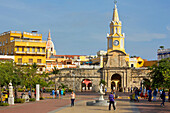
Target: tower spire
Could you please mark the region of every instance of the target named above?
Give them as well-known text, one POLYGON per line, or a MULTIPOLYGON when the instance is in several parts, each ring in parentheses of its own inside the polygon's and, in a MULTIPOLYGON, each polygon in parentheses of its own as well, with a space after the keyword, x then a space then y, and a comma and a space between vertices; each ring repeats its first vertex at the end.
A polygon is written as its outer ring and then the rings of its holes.
POLYGON ((117 7, 116 3, 117 5, 117 0, 115 0, 114 3, 115 5, 113 13, 113 17, 112 20, 115 21, 119 21, 118 10, 117 11, 117 7))
POLYGON ((51 40, 51 37, 50 30, 49 28, 48 39, 49 40, 51 40))

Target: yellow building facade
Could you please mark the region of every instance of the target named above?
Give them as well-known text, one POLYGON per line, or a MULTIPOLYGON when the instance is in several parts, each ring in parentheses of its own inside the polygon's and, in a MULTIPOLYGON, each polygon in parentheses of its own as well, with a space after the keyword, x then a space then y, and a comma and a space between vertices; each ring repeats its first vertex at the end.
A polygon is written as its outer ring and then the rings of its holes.
POLYGON ((14 62, 18 65, 27 65, 27 64, 31 65, 34 63, 35 63, 39 66, 38 71, 45 71, 46 59, 46 41, 42 41, 42 34, 37 34, 37 32, 27 33, 29 32, 23 32, 23 33, 19 31, 8 31, 10 32, 5 32, 1 34, 0 35, 0 55, 14 55, 14 62))
POLYGON ((129 67, 139 68, 144 66, 144 60, 140 57, 132 57, 134 58, 130 58, 129 61, 129 67))

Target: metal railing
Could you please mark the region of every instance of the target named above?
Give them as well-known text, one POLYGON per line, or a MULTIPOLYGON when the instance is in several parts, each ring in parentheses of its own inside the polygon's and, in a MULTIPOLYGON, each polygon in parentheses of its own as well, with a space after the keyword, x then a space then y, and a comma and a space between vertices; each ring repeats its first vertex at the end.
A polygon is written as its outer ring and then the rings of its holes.
POLYGON ((29 40, 17 39, 13 39, 15 40, 11 40, 11 42, 33 42, 38 43, 36 42, 41 43, 46 43, 46 41, 41 41, 33 40, 29 40))

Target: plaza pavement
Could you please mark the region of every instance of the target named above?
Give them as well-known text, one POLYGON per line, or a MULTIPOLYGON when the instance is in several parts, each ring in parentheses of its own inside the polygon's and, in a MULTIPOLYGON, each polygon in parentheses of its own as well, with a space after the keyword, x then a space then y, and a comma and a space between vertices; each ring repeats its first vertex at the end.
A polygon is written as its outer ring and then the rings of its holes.
MULTIPOLYGON (((28 103, 11 105, 6 107, 0 107, 0 113, 108 113, 112 112, 119 113, 160 113, 166 113, 170 112, 170 103, 168 102, 165 103, 165 107, 164 108, 160 106, 161 100, 159 100, 156 102, 148 102, 148 101, 144 99, 140 99, 140 102, 130 102, 128 98, 129 93, 119 93, 120 97, 119 99, 116 99, 117 104, 117 108, 115 112, 113 109, 110 111, 109 112, 108 107, 90 106, 86 106, 86 102, 89 101, 91 101, 96 99, 100 96, 96 93, 92 93, 86 92, 84 93, 77 93, 76 99, 76 103, 74 107, 70 107, 70 94, 68 94, 61 99, 48 99, 42 100, 38 102, 32 102, 28 103)), ((50 96, 52 96, 51 95, 47 93, 43 95, 47 97, 50 96)), ((108 98, 108 94, 105 98, 106 99, 108 98)))
POLYGON ((81 101, 77 103, 76 104, 74 107, 71 107, 69 106, 65 108, 63 106, 63 109, 58 109, 48 113, 112 113, 110 112, 119 113, 140 113, 138 109, 128 101, 126 101, 116 100, 117 104, 116 106, 116 110, 113 110, 113 106, 109 112, 108 107, 109 106, 86 106, 86 102, 88 101, 81 101))

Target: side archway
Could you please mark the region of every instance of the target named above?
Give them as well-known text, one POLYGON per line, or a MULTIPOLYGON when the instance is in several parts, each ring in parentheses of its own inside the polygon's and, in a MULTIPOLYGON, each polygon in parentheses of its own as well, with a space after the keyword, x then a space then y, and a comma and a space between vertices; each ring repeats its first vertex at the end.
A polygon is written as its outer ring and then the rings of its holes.
POLYGON ((82 91, 92 91, 92 81, 89 79, 83 79, 82 82, 82 91))

